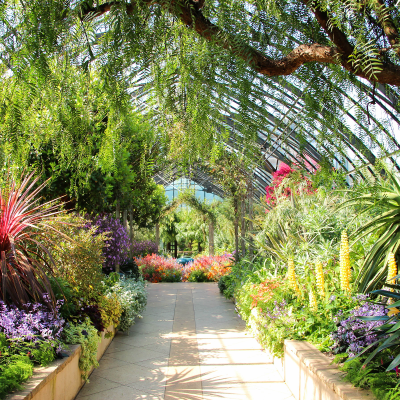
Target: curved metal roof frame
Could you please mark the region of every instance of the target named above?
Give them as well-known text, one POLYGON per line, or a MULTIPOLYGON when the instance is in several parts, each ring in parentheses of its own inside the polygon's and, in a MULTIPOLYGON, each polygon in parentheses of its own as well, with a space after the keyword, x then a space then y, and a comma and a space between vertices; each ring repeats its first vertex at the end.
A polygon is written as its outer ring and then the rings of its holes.
MULTIPOLYGON (((360 104, 353 94, 336 85, 335 90, 342 100, 334 104, 339 115, 335 119, 335 126, 328 126, 324 123, 327 116, 333 115, 329 105, 323 104, 319 112, 315 112, 312 120, 302 117, 306 104, 304 98, 306 83, 297 76, 293 76, 283 84, 274 78, 257 77, 260 85, 253 85, 252 96, 263 100, 260 105, 256 100, 248 104, 247 112, 263 123, 257 126, 255 143, 261 155, 253 172, 256 198, 265 194, 265 187, 271 183, 273 173, 277 167, 278 161, 287 162, 296 162, 311 171, 325 156, 334 161, 352 176, 361 166, 365 166, 373 173, 372 167, 377 159, 388 159, 399 172, 400 168, 393 156, 400 152, 400 146, 394 130, 398 131, 400 136, 400 120, 399 113, 396 109, 397 99, 393 93, 386 94, 385 88, 381 84, 375 92, 371 86, 357 80, 352 84, 353 89, 361 90, 364 97, 364 103, 360 104), (391 122, 383 121, 368 109, 368 102, 372 102, 382 115, 386 115, 391 122), (379 140, 371 131, 379 132, 379 140), (293 81, 299 81, 301 85, 296 85, 293 81)), ((214 100, 221 111, 220 117, 213 120, 217 129, 230 129, 231 135, 227 144, 232 150, 239 149, 242 129, 246 129, 239 113, 240 101, 232 78, 217 77, 226 89, 225 98, 220 95, 214 100)), ((143 81, 144 74, 135 78, 132 93, 136 107, 146 113, 148 99, 151 95, 151 80, 143 81)), ((214 193, 221 196, 221 188, 209 177, 214 193)), ((173 85, 179 85, 179 76, 177 73, 169 83, 173 85)), ((315 78, 327 83, 329 78, 321 74, 315 78)))
MULTIPOLYGON (((188 172, 184 174, 197 184, 205 188, 206 191, 214 194, 219 196, 224 199, 225 195, 223 188, 209 175, 205 173, 202 169, 197 166, 192 166, 188 172)), ((153 177, 156 183, 164 186, 168 186, 172 184, 175 180, 179 178, 183 175, 181 170, 175 165, 171 170, 163 170, 158 173, 153 177)))

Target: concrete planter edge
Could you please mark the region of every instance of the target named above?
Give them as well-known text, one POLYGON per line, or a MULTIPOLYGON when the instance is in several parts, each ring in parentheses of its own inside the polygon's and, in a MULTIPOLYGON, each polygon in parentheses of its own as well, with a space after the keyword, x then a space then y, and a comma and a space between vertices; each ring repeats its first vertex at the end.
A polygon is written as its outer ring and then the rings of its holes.
POLYGON ((305 341, 285 340, 283 367, 284 374, 283 378, 293 394, 296 400, 377 400, 371 391, 363 390, 355 387, 350 383, 344 381, 343 378, 344 373, 340 371, 338 367, 331 364, 331 360, 311 344, 305 341))
MULTIPOLYGON (((81 345, 69 345, 68 357, 56 360, 46 367, 35 368, 33 375, 28 381, 22 384, 23 390, 12 393, 7 396, 5 400, 73 400, 85 382, 83 381, 79 367, 79 359, 81 351, 81 345)), ((97 360, 100 360, 102 356, 114 338, 116 332, 115 327, 110 326, 101 335, 101 340, 98 346, 97 353, 97 360), (111 332, 114 334, 109 338, 105 338, 106 332, 111 332)))

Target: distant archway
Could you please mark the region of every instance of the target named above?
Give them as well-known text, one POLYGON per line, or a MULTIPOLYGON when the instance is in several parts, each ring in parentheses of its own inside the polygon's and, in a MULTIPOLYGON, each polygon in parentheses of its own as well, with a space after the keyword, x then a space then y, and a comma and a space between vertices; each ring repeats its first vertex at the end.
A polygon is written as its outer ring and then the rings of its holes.
POLYGON ((216 216, 212 206, 200 201, 191 191, 182 191, 179 195, 172 203, 165 207, 162 214, 165 216, 171 213, 177 209, 180 205, 185 204, 189 206, 202 216, 206 217, 209 224, 209 255, 213 256, 215 252, 214 243, 214 233, 216 222, 216 216))

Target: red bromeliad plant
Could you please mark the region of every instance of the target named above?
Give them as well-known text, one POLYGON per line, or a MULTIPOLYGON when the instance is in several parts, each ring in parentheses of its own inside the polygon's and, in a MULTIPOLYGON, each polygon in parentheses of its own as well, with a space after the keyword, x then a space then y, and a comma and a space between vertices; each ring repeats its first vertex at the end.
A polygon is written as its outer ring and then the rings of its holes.
POLYGON ((44 228, 54 229, 49 223, 53 217, 61 212, 60 204, 57 199, 41 204, 39 194, 47 184, 47 182, 37 186, 38 178, 33 178, 33 173, 21 177, 21 184, 17 183, 8 176, 7 183, 7 189, 0 189, 0 300, 22 307, 32 301, 44 301, 54 308, 55 302, 47 272, 51 274, 52 270, 50 263, 52 260, 51 255, 45 244, 47 240, 44 234, 44 228))

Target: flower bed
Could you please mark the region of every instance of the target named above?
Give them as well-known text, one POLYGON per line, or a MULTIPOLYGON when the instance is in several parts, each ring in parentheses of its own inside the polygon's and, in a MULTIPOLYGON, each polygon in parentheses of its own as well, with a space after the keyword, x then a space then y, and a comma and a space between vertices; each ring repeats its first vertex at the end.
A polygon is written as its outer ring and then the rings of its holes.
POLYGON ((133 324, 136 318, 141 318, 141 313, 146 304, 147 295, 144 281, 126 278, 121 280, 117 273, 103 280, 101 297, 99 294, 97 303, 86 303, 84 298, 74 299, 69 296, 67 305, 59 299, 55 314, 42 304, 30 304, 27 310, 20 310, 13 306, 8 306, 0 301, 0 398, 4 397, 9 392, 20 388, 20 384, 32 376, 34 367, 40 365, 44 368, 60 356, 69 345, 80 345, 79 367, 82 372, 82 378, 86 380, 92 368, 98 366, 98 347, 103 339, 113 335, 112 331, 108 332, 106 328, 110 321, 117 325, 119 330, 125 331, 133 324), (76 308, 72 307, 76 301, 76 308))
POLYGON ((0 245, 1 249, 0 288, 0 336, 0 398, 4 398, 7 393, 19 389, 21 384, 32 376, 34 367, 40 366, 45 367, 62 355, 68 345, 80 345, 79 366, 83 379, 87 379, 92 368, 98 366, 98 345, 113 334, 105 329, 112 325, 123 331, 127 330, 141 314, 147 302, 146 283, 133 268, 132 273, 121 276, 114 272, 107 276, 102 272, 109 271, 119 262, 125 258, 129 247, 129 239, 120 222, 108 216, 97 216, 91 223, 77 214, 63 212, 57 200, 41 203, 38 195, 47 183, 39 185, 38 178, 33 179, 33 174, 22 176, 18 184, 10 176, 0 184, 0 245))
MULTIPOLYGON (((82 376, 82 372, 79 366, 82 352, 82 345, 71 345, 65 353, 69 356, 53 361, 49 366, 34 368, 31 379, 24 384, 22 389, 7 396, 5 400, 70 400, 74 399, 85 382, 82 376)), ((102 334, 96 350, 96 359, 99 361, 113 339, 115 331, 114 327, 111 326, 107 328, 107 332, 113 333, 111 337, 106 337, 105 331, 102 334)), ((92 367, 89 374, 93 369, 92 367)))
POLYGON ((231 272, 231 266, 233 262, 232 255, 226 253, 219 256, 200 256, 195 258, 194 261, 182 266, 173 258, 167 258, 154 254, 139 258, 134 258, 141 271, 143 278, 153 283, 164 282, 178 282, 182 281, 197 282, 217 282, 223 276, 231 272))
POLYGON ((182 280, 192 282, 218 282, 221 277, 231 272, 231 266, 233 263, 233 258, 231 254, 226 253, 222 255, 212 256, 197 256, 194 261, 183 266, 182 271, 182 280))

